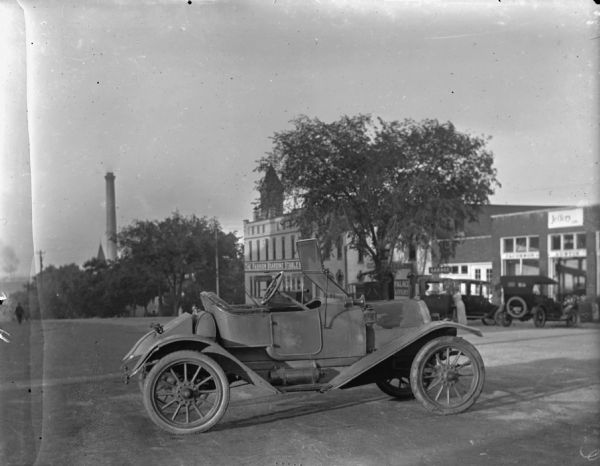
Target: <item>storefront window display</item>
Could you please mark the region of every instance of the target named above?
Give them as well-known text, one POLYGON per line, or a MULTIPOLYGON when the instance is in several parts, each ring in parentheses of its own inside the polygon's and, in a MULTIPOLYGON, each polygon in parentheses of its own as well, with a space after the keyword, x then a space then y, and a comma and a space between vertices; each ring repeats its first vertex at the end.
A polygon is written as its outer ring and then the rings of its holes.
POLYGON ((502 274, 507 275, 537 275, 540 273, 539 262, 539 236, 519 236, 513 237, 502 238, 502 251, 501 255, 502 261, 502 274))
POLYGON ((572 294, 579 295, 583 295, 586 293, 587 279, 587 261, 586 234, 582 232, 578 233, 573 233, 551 234, 549 240, 549 259, 550 273, 559 283, 560 294, 564 296, 572 294))

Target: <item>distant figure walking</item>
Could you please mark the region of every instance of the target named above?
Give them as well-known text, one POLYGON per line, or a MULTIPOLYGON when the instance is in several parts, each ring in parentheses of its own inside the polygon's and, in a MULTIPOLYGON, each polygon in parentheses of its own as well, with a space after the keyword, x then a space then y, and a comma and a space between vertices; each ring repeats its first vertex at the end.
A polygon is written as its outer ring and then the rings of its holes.
POLYGON ((24 310, 20 303, 17 303, 17 305, 15 309, 15 314, 18 322, 20 325, 22 321, 24 316, 24 310))

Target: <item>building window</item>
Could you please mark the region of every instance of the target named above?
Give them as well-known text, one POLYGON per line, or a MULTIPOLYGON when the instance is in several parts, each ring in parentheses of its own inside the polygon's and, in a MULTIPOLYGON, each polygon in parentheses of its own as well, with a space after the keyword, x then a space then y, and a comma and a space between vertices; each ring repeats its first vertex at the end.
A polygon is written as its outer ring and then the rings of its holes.
POLYGON ((516 259, 514 260, 505 260, 504 263, 504 274, 507 275, 518 275, 520 271, 520 260, 516 259))
POLYGON ((277 259, 276 244, 276 239, 274 236, 272 239, 272 254, 273 260, 275 260, 277 259))
POLYGON ((251 261, 253 260, 252 253, 252 240, 248 241, 248 257, 249 261, 251 261))
POLYGON ((492 280, 492 269, 486 269, 486 281, 491 282, 492 280))
POLYGON ((337 255, 337 259, 340 260, 341 260, 343 255, 342 252, 342 239, 343 238, 339 237, 336 242, 337 255))
POLYGON ((556 234, 550 235, 550 251, 563 251, 582 250, 586 249, 586 233, 566 233, 564 234, 556 234))
POLYGON ((576 248, 579 249, 586 249, 586 234, 584 233, 580 233, 576 235, 576 241, 577 243, 576 248))
POLYGON ((268 261, 269 259, 269 242, 268 238, 264 240, 265 250, 265 260, 268 261))
POLYGON ((574 239, 573 234, 565 234, 563 237, 563 249, 566 250, 570 250, 574 249, 574 239))
POLYGON ((521 275, 538 275, 540 271, 539 268, 539 260, 535 259, 523 259, 521 265, 521 275))
POLYGON ((517 237, 508 237, 502 239, 502 249, 501 253, 502 263, 502 274, 507 275, 535 275, 540 273, 539 266, 539 236, 521 236, 517 237))
POLYGON ((515 237, 503 238, 502 243, 502 253, 538 252, 539 250, 539 236, 528 236, 526 237, 515 237))
POLYGON ((474 273, 476 281, 477 280, 481 280, 481 270, 479 269, 475 269, 475 273, 474 273))
POLYGON ((466 265, 462 265, 461 268, 461 274, 468 274, 468 266, 466 265))
POLYGON ((459 272, 459 267, 457 266, 451 266, 451 273, 454 274, 458 274, 459 272))
POLYGON ((529 237, 529 246, 528 250, 531 251, 539 251, 539 237, 537 236, 533 236, 529 237))
POLYGON ((256 247, 257 257, 257 261, 259 261, 261 260, 260 247, 260 241, 258 240, 256 240, 256 247))
POLYGON ((285 236, 282 236, 281 239, 281 253, 282 259, 286 259, 285 244, 285 236))
POLYGON ((293 260, 296 256, 295 242, 295 235, 291 235, 291 256, 293 260))

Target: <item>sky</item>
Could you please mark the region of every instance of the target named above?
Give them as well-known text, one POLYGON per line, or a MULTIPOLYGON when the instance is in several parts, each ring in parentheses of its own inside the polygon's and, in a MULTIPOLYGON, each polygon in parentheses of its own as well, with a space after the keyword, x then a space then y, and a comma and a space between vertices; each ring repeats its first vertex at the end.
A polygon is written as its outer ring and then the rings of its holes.
POLYGON ((600 202, 598 90, 600 30, 600 7, 588 0, 564 2, 371 0, 367 1, 214 0, 0 0, 0 277, 39 272, 40 250, 44 265, 81 264, 96 254, 100 243, 105 247, 105 173, 111 170, 116 175, 117 224, 120 229, 136 220, 164 219, 177 210, 185 215, 216 217, 226 231, 243 232, 243 219, 251 219, 257 178, 256 161, 271 150, 273 133, 291 128, 290 120, 301 114, 332 122, 343 115, 370 114, 388 121, 431 118, 454 123, 458 130, 477 136, 489 136, 501 187, 489 201, 499 204, 579 205, 600 202))

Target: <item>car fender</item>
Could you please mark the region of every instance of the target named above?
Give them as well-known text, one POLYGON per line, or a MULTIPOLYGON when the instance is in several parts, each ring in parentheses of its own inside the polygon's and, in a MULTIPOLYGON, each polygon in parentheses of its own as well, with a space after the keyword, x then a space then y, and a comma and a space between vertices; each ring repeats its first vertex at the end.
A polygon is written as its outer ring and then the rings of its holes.
POLYGON ((426 324, 418 329, 411 329, 411 332, 405 333, 393 339, 375 351, 368 354, 343 370, 324 387, 322 391, 338 388, 347 388, 365 383, 370 383, 367 372, 375 369, 389 359, 405 351, 414 350, 415 346, 420 348, 432 339, 442 336, 456 336, 459 329, 482 337, 481 331, 462 324, 448 321, 435 321, 426 324))
POLYGON ((224 348, 213 340, 205 337, 193 335, 172 335, 157 341, 151 346, 147 348, 144 353, 139 358, 136 364, 130 370, 127 366, 125 360, 123 369, 126 380, 136 375, 149 361, 161 358, 175 351, 188 350, 199 351, 214 359, 222 368, 226 374, 232 374, 252 384, 263 388, 273 393, 281 393, 275 388, 224 348))

